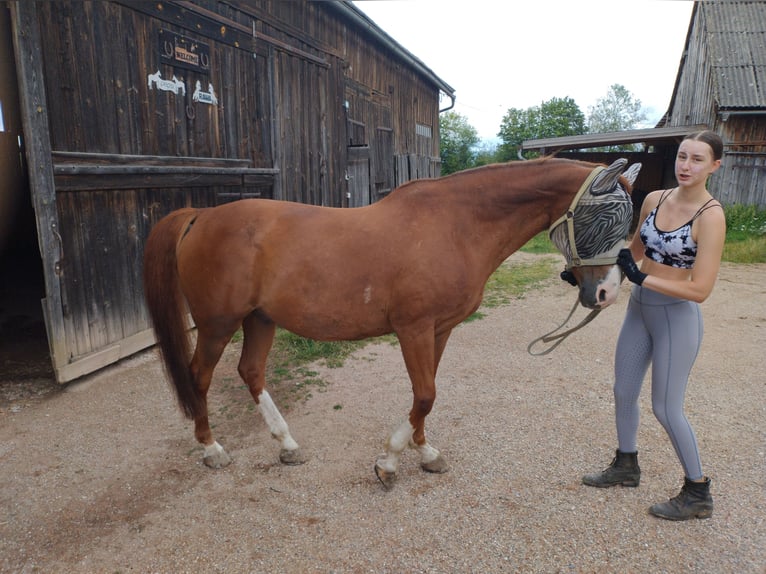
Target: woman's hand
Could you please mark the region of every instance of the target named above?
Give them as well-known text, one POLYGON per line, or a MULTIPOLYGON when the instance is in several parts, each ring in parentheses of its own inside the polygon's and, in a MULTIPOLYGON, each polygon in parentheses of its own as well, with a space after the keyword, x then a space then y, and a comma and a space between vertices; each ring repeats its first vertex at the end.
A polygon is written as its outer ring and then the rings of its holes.
POLYGON ((647 276, 647 274, 640 271, 634 260, 630 249, 624 248, 619 251, 616 263, 621 269, 629 281, 638 285, 641 285, 647 276))

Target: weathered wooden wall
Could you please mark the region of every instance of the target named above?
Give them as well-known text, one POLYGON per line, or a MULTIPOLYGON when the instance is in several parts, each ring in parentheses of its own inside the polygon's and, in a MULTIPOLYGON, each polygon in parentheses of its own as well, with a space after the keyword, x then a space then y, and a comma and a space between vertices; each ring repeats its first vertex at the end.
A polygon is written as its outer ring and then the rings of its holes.
POLYGON ((710 185, 715 187, 715 196, 726 205, 735 204, 754 205, 760 208, 766 208, 766 112, 760 116, 742 115, 733 114, 721 117, 716 124, 716 131, 723 136, 726 146, 726 155, 721 168, 714 175, 710 185))

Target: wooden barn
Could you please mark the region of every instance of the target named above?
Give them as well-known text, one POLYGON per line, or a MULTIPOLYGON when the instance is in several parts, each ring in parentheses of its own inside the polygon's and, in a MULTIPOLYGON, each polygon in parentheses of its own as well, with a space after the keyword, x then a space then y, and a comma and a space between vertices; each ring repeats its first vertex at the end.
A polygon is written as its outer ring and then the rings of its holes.
POLYGON ((37 307, 45 349, 58 382, 70 381, 154 344, 143 301, 141 274, 143 244, 152 226, 169 211, 186 205, 207 206, 249 197, 263 197, 337 207, 355 207, 377 201, 406 180, 439 175, 439 113, 454 104, 454 90, 417 58, 388 36, 350 2, 285 2, 277 0, 109 1, 0 1, 0 214, 0 353, 16 356, 19 334, 34 327, 18 320, 26 307, 37 307))
POLYGON ((705 1, 695 3, 684 52, 669 109, 660 125, 671 127, 702 123, 719 134, 726 144, 723 166, 713 177, 710 184, 711 192, 724 204, 746 204, 766 208, 766 1, 731 1, 723 2, 705 1))
MULTIPOLYGON (((710 190, 724 205, 741 204, 766 208, 766 2, 760 1, 695 1, 669 109, 656 128, 621 132, 524 141, 522 148, 542 150, 548 153, 630 143, 643 143, 646 151, 628 155, 645 164, 636 183, 638 189, 646 191, 675 185, 674 160, 677 147, 684 135, 703 129, 715 130, 725 142, 724 166, 711 178, 710 190)), ((605 161, 604 155, 586 151, 558 154, 605 161)))

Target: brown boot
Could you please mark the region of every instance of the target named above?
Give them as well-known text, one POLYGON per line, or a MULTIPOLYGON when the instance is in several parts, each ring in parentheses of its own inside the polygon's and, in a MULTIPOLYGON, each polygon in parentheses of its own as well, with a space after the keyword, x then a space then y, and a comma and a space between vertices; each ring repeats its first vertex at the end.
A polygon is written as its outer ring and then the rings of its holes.
POLYGON ((601 472, 590 474, 583 476, 582 481, 585 485, 603 488, 619 485, 631 487, 638 487, 640 480, 640 468, 637 461, 637 452, 631 453, 624 453, 617 450, 611 465, 601 472))
POLYGON ((713 509, 713 500, 710 494, 710 479, 706 477, 704 482, 695 482, 685 478, 683 487, 678 495, 667 502, 653 505, 648 510, 653 515, 665 519, 678 521, 696 518, 704 519, 712 517, 713 509))

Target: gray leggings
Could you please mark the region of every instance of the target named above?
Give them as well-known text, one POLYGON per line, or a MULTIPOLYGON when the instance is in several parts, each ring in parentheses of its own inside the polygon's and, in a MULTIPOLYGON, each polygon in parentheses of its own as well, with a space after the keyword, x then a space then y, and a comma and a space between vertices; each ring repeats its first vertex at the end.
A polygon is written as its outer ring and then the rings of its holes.
POLYGON ((639 394, 650 363, 652 364, 651 391, 653 413, 666 431, 688 478, 694 480, 703 476, 695 434, 683 411, 684 396, 690 372, 698 353, 703 333, 703 323, 699 305, 693 302, 661 294, 639 286, 634 286, 616 348, 614 397, 619 450, 623 452, 636 452, 639 420, 639 394))

